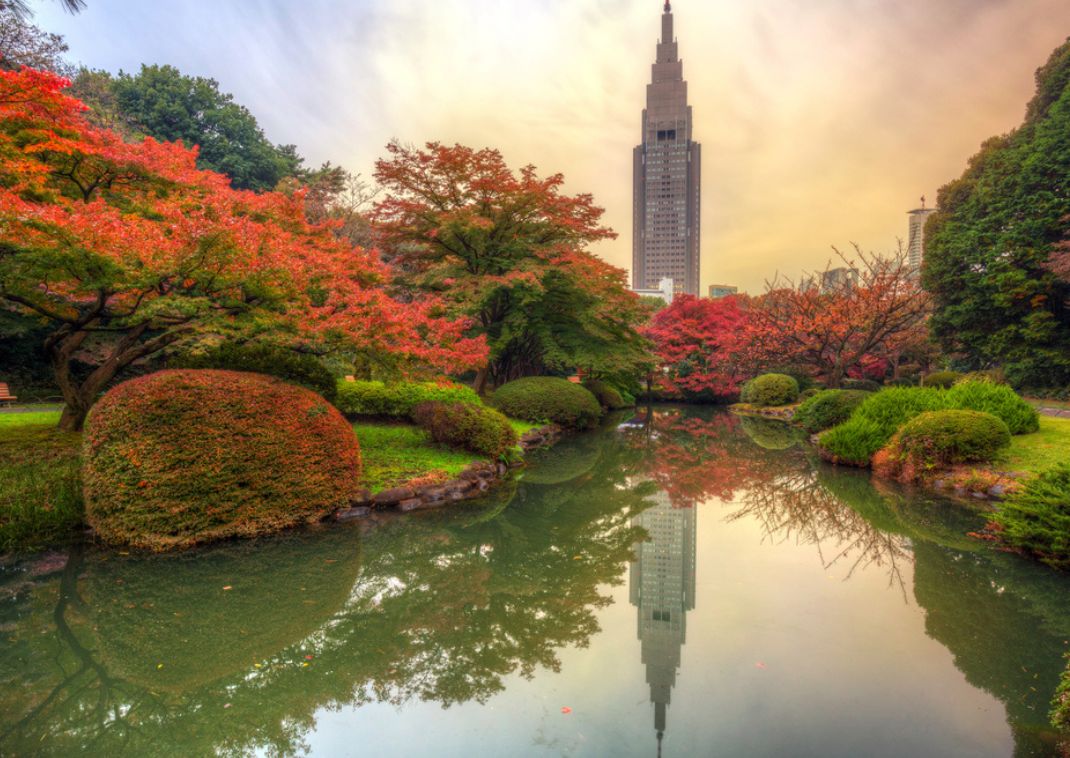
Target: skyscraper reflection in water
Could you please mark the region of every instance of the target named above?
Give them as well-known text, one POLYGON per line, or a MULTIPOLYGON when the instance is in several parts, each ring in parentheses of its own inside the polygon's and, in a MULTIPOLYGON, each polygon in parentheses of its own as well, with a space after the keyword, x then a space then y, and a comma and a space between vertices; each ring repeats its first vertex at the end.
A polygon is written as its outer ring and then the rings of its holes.
POLYGON ((636 547, 637 559, 630 565, 629 600, 638 610, 638 635, 641 642, 641 660, 646 668, 646 680, 650 687, 650 697, 654 707, 654 723, 660 756, 662 736, 666 728, 667 710, 681 659, 681 649, 686 639, 686 612, 695 607, 696 513, 692 507, 674 508, 667 493, 662 492, 654 496, 657 504, 634 518, 632 523, 648 531, 649 539, 636 547))

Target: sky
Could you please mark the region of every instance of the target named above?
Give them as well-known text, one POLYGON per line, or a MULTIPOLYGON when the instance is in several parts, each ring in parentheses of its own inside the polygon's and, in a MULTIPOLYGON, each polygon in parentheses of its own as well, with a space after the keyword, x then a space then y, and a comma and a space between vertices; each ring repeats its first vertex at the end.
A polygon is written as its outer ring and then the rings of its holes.
MULTIPOLYGON (((513 167, 533 163, 542 174, 564 173, 568 192, 591 192, 620 238, 594 247, 605 260, 627 269, 631 259, 632 149, 640 138, 640 120, 660 25, 662 0, 174 0, 87 0, 87 9, 71 17, 53 0, 38 1, 35 24, 66 36, 72 60, 98 69, 136 71, 142 63, 172 64, 187 74, 212 77, 255 115, 271 141, 295 144, 312 166, 328 160, 369 177, 390 139, 417 144, 432 141, 498 148, 513 167)), ((907 212, 960 174, 983 140, 1019 125, 1033 90, 1033 73, 1070 34, 1070 3, 1065 0, 677 0, 672 4, 698 140, 703 144, 701 284, 726 283, 757 294, 772 277, 825 268, 835 247, 890 252, 907 234, 907 212)))

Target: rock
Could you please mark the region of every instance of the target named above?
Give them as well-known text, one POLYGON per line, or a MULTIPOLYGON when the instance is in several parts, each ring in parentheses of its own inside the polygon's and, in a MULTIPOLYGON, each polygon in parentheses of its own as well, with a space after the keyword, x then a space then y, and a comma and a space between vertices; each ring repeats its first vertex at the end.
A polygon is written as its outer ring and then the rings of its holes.
POLYGON ((991 486, 988 490, 988 495, 993 498, 1000 499, 1006 494, 1006 487, 1000 484, 996 484, 991 486))
POLYGON ((367 506, 356 506, 342 510, 335 514, 335 521, 344 522, 368 516, 371 512, 371 508, 367 506))
POLYGON ((970 493, 973 498, 983 500, 987 499, 987 495, 983 492, 978 491, 974 491, 970 493))
POLYGON ((350 501, 352 506, 361 506, 369 504, 372 500, 371 492, 366 489, 360 489, 350 501))
POLYGON ((442 485, 432 485, 416 491, 416 496, 428 501, 435 501, 443 499, 447 493, 446 487, 442 485))
POLYGON ((411 498, 400 501, 396 505, 397 510, 401 512, 409 512, 428 507, 429 504, 421 498, 411 498))
POLYGON ((414 497, 415 493, 413 489, 409 487, 399 487, 381 491, 372 498, 372 502, 378 505, 384 505, 397 503, 414 497))
POLYGON ((442 485, 443 494, 452 495, 459 492, 464 492, 474 487, 474 482, 464 480, 455 480, 442 485))

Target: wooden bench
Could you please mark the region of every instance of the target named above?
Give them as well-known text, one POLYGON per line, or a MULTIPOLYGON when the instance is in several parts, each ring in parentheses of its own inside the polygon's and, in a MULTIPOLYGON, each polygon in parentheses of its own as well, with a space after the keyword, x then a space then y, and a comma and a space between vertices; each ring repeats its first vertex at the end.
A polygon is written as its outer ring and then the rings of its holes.
POLYGON ((5 383, 0 383, 0 404, 6 404, 15 402, 18 398, 10 393, 9 386, 5 383))

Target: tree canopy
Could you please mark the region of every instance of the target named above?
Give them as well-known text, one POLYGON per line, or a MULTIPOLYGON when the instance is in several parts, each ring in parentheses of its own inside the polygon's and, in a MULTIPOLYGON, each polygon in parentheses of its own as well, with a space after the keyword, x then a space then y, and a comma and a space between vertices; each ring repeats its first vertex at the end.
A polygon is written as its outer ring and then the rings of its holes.
POLYGON ((233 189, 224 175, 196 168, 197 152, 178 143, 159 142, 150 137, 133 144, 84 120, 84 105, 62 92, 68 81, 52 74, 26 69, 0 73, 0 302, 49 324, 45 346, 66 404, 61 426, 76 430, 101 389, 122 369, 136 361, 205 334, 263 336, 318 345, 337 345, 443 371, 473 369, 484 364, 486 350, 481 337, 466 337, 467 320, 444 320, 438 299, 428 295, 399 302, 388 296, 389 271, 373 253, 338 240, 330 225, 311 225, 306 218, 303 193, 251 192, 233 189), (83 381, 70 372, 74 356, 88 354, 96 369, 83 381))
POLYGON ((935 299, 932 332, 945 350, 958 354, 965 367, 1003 366, 1011 380, 1019 385, 1056 386, 1070 382, 1070 281, 1058 277, 1051 260, 1070 228, 1070 41, 1056 49, 1047 63, 1036 72, 1037 93, 1028 106, 1024 123, 1010 134, 990 138, 970 161, 964 174, 939 190, 939 210, 928 222, 923 282, 935 299))
POLYGON ((480 388, 488 377, 495 385, 523 376, 578 368, 595 377, 635 375, 647 359, 647 344, 637 329, 650 311, 626 287, 624 271, 608 265, 586 250, 587 244, 616 236, 600 223, 603 210, 595 206, 590 195, 567 196, 562 192, 563 176, 539 177, 530 165, 513 174, 498 151, 430 143, 422 150, 394 143, 388 146, 388 157, 377 162, 375 175, 386 195, 375 206, 371 216, 386 255, 399 271, 399 280, 415 291, 438 293, 451 305, 453 314, 470 316, 475 320, 474 334, 486 337, 490 350, 489 377, 480 376, 480 388))

